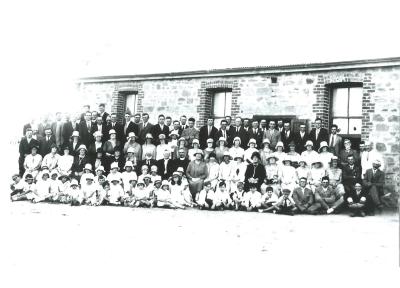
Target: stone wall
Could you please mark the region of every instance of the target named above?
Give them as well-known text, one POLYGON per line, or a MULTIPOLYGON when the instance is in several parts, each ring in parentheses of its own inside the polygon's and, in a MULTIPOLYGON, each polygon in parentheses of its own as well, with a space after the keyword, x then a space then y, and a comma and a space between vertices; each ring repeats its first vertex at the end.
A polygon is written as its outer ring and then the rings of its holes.
POLYGON ((399 153, 400 133, 399 125, 400 109, 400 67, 392 68, 372 68, 345 70, 334 70, 299 73, 279 73, 232 77, 215 77, 130 81, 99 83, 83 83, 79 87, 83 102, 96 106, 103 102, 107 103, 107 110, 117 112, 121 121, 125 107, 124 92, 129 91, 138 93, 137 111, 149 113, 151 122, 156 122, 157 116, 162 113, 176 119, 183 115, 197 119, 197 127, 204 125, 206 118, 212 113, 211 100, 214 90, 227 89, 232 92, 232 116, 241 115, 252 116, 261 115, 292 116, 298 119, 307 119, 310 123, 317 117, 322 118, 324 125, 328 128, 330 121, 330 87, 338 84, 349 83, 357 83, 363 86, 362 121, 361 140, 369 140, 374 142, 376 149, 384 154, 387 178, 387 190, 396 192, 392 200, 396 203, 400 189, 399 153))

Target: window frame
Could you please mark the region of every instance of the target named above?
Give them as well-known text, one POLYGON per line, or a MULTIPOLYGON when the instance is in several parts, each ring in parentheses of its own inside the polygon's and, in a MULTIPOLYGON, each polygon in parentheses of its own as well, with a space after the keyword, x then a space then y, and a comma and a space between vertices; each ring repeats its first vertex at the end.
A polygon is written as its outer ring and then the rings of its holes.
POLYGON ((232 110, 232 89, 230 88, 222 89, 213 89, 211 92, 211 117, 213 117, 215 119, 222 119, 226 117, 227 116, 231 116, 232 110), (215 104, 215 94, 217 93, 221 93, 223 92, 225 93, 224 110, 224 116, 219 116, 215 115, 214 102, 215 104), (231 104, 230 102, 231 111, 227 112, 226 109, 227 98, 226 95, 227 93, 231 93, 231 104))

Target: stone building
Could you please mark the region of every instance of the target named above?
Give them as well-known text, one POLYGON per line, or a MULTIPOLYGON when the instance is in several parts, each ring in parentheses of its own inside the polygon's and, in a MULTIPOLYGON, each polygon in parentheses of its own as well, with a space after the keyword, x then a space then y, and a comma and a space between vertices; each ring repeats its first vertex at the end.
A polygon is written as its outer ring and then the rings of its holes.
POLYGON ((109 76, 82 78, 78 80, 77 88, 84 102, 95 106, 105 102, 108 110, 117 113, 121 122, 125 111, 150 113, 150 122, 156 122, 157 116, 162 113, 176 119, 181 115, 192 116, 197 120, 197 126, 203 125, 209 115, 219 119, 227 115, 247 117, 253 119, 269 119, 273 120, 284 119, 290 121, 295 131, 301 121, 307 123, 308 130, 312 128, 313 120, 317 117, 321 117, 326 128, 333 123, 338 124, 342 136, 352 139, 354 143, 367 140, 372 141, 377 149, 384 155, 388 191, 394 191, 392 200, 394 205, 398 198, 400 183, 399 153, 400 133, 399 125, 400 97, 400 57, 392 58, 326 63, 223 69, 156 74, 121 76, 109 76))

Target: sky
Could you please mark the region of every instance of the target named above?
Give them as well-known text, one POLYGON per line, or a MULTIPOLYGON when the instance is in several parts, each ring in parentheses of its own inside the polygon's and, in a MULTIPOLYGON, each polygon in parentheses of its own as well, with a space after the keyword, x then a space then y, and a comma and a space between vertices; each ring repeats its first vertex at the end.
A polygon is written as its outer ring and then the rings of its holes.
POLYGON ((2 90, 14 108, 7 112, 13 115, 18 109, 21 123, 32 117, 47 112, 79 110, 81 104, 75 90, 75 81, 80 77, 107 75, 125 75, 223 68, 338 61, 400 56, 399 29, 400 25, 399 8, 395 1, 352 1, 348 0, 322 1, 309 0, 301 1, 280 0, 276 1, 173 1, 63 1, 16 1, 1 4, 0 15, 4 38, 1 50, 2 90))

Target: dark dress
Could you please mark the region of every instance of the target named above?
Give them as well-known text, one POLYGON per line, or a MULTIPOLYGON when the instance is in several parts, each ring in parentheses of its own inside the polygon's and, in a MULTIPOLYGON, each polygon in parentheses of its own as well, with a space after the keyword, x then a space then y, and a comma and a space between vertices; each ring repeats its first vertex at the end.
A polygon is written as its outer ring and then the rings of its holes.
POLYGON ((252 164, 248 164, 247 167, 245 174, 245 183, 244 187, 245 191, 249 191, 249 185, 250 187, 249 179, 252 178, 256 178, 257 180, 257 184, 256 182, 257 187, 257 191, 260 191, 261 184, 262 184, 265 177, 266 177, 266 173, 265 169, 263 165, 259 163, 259 164, 256 165, 252 164))

